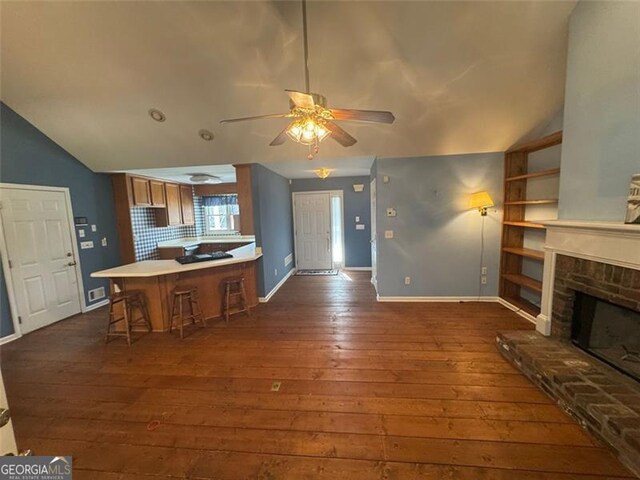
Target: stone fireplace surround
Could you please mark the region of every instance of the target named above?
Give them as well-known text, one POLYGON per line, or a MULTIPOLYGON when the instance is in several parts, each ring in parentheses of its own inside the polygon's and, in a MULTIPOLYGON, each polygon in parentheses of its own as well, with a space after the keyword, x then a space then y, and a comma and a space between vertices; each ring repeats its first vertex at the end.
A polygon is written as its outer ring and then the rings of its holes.
POLYGON ((640 312, 640 225, 625 225, 620 223, 553 221, 546 222, 547 230, 541 313, 537 318, 536 333, 523 331, 499 333, 496 339, 500 352, 586 429, 613 448, 623 462, 640 477, 640 383, 591 356, 570 343, 575 291, 580 291, 598 298, 640 312))

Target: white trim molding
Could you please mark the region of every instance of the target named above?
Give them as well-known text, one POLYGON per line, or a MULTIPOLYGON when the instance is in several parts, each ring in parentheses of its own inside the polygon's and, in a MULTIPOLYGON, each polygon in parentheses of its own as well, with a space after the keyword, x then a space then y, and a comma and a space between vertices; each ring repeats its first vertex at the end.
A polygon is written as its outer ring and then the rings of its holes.
POLYGON ((530 314, 500 297, 497 297, 497 302, 504 306, 535 325, 537 325, 537 321, 536 317, 530 314))
POLYGON ((633 269, 640 270, 640 225, 611 222, 571 221, 556 220, 543 222, 547 229, 546 236, 541 311, 536 320, 537 331, 548 337, 551 332, 552 306, 557 255, 565 255, 633 269))
POLYGON ((259 297, 259 303, 267 303, 272 297, 290 277, 296 272, 296 268, 292 268, 274 288, 268 293, 266 297, 259 297))
POLYGON ((347 271, 372 271, 372 267, 344 267, 340 269, 342 270, 347 271))
POLYGON ((4 337, 0 337, 0 345, 2 345, 10 342, 16 340, 21 337, 21 335, 16 333, 14 333, 4 337))
POLYGON ((87 306, 82 310, 82 313, 86 313, 97 309, 108 305, 109 303, 109 299, 107 298, 103 300, 87 306))
POLYGON ((498 297, 492 296, 480 296, 482 297, 474 296, 383 296, 377 295, 377 301, 382 302, 498 302, 498 297))

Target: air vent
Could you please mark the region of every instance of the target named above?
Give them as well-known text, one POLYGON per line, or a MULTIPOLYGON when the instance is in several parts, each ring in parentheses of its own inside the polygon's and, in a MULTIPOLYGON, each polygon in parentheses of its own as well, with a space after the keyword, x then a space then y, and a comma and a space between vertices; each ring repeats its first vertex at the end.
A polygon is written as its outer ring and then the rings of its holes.
POLYGON ((105 288, 103 287, 99 287, 88 292, 89 301, 94 301, 105 297, 105 288))

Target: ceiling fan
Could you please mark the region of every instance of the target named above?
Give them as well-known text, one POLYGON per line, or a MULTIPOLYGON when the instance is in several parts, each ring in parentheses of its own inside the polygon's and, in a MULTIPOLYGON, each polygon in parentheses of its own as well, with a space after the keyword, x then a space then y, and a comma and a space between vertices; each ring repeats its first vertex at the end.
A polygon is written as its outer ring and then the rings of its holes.
POLYGON ((302 11, 305 81, 305 92, 294 90, 284 90, 289 97, 290 111, 286 113, 263 115, 223 120, 220 123, 231 123, 250 120, 282 118, 292 118, 291 123, 268 145, 275 146, 283 144, 288 137, 297 142, 309 146, 310 150, 308 157, 310 161, 319 150, 319 143, 329 136, 346 148, 353 145, 358 141, 334 121, 354 121, 391 124, 396 119, 391 112, 385 111, 342 109, 328 108, 326 98, 322 95, 310 92, 309 81, 306 0, 302 0, 302 11))

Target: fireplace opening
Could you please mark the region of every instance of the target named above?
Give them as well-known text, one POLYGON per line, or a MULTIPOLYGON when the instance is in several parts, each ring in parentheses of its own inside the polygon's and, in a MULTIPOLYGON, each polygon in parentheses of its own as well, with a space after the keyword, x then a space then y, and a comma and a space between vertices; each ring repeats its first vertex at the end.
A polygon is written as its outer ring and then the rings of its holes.
POLYGON ((572 324, 571 339, 577 346, 602 360, 628 375, 640 381, 640 312, 623 307, 600 299, 582 292, 576 291, 575 296, 572 324))

